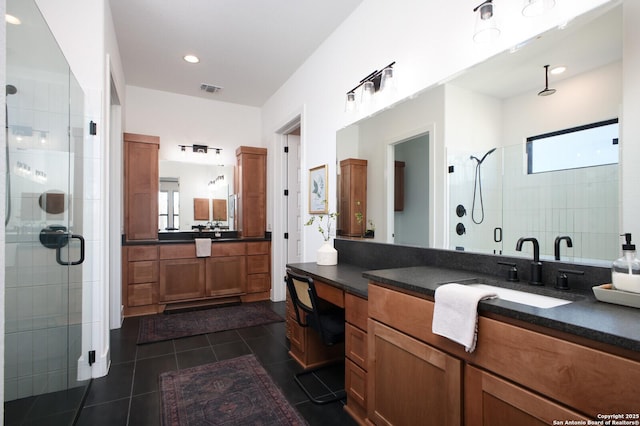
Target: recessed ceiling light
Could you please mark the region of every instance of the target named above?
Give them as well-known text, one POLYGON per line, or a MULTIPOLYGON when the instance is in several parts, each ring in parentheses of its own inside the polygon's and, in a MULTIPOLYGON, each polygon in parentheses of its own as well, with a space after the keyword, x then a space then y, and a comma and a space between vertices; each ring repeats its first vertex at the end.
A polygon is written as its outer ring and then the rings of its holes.
POLYGON ((183 58, 186 62, 191 63, 197 63, 200 61, 198 57, 194 55, 185 55, 183 58))
POLYGON ((560 74, 566 71, 566 67, 564 66, 557 66, 550 70, 550 73, 555 75, 560 74))
POLYGON ((5 20, 7 21, 5 22, 14 25, 19 25, 21 24, 21 20, 18 18, 12 15, 8 14, 6 14, 5 20))

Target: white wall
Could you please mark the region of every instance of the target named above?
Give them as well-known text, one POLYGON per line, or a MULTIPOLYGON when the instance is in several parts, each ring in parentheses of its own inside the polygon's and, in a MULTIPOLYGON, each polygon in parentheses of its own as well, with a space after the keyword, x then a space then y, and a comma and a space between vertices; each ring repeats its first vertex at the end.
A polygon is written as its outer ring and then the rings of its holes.
POLYGON ((250 146, 263 147, 260 134, 261 118, 259 108, 158 91, 135 86, 126 86, 127 103, 125 117, 125 132, 153 135, 160 137, 160 159, 186 161, 205 164, 214 164, 215 158, 213 152, 206 155, 186 152, 186 160, 177 145, 198 144, 221 148, 221 164, 236 165, 235 149, 240 146, 250 146))

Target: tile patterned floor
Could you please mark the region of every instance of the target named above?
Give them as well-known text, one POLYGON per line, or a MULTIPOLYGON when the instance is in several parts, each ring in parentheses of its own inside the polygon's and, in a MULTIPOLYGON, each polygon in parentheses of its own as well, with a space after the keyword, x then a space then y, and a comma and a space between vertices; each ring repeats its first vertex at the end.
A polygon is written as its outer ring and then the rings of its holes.
MULTIPOLYGON (((76 424, 84 426, 143 426, 160 424, 160 408, 158 392, 158 375, 163 372, 176 370, 253 353, 269 373, 289 401, 311 425, 356 425, 343 409, 343 401, 320 406, 311 403, 293 380, 294 373, 301 371, 299 365, 289 357, 284 322, 136 346, 139 318, 127 318, 121 329, 111 331, 111 356, 112 364, 108 376, 93 380, 76 424)), ((41 425, 54 426, 71 424, 74 412, 63 412, 34 410, 35 397, 5 404, 5 425, 41 425)), ((309 384, 316 398, 341 389, 344 385, 344 366, 339 365, 313 377, 309 384)), ((284 316, 286 311, 284 302, 271 303, 274 310, 284 316)))

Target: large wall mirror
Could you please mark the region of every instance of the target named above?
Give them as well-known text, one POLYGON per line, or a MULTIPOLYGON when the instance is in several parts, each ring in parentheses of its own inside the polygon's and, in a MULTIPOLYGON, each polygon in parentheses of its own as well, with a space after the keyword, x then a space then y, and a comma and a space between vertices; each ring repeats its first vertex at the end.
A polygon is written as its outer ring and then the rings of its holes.
MULTIPOLYGON (((561 168, 530 174, 527 139, 617 119, 622 103, 622 2, 613 2, 572 20, 566 27, 552 30, 496 56, 440 84, 337 132, 337 162, 349 158, 368 159, 367 182, 367 218, 376 223, 375 241, 417 246, 511 255, 530 255, 514 251, 519 237, 534 237, 539 240, 542 258, 554 259, 555 240, 559 235, 572 238, 572 248, 563 241, 561 248, 562 260, 579 263, 597 264, 617 258, 619 245, 618 163, 607 161, 587 166, 561 168), (404 164, 404 210, 394 211, 394 169, 397 160, 404 164), (548 87, 556 90, 552 96, 538 96, 545 87, 546 65, 566 67, 563 74, 549 74, 548 87)), ((558 156, 583 156, 588 154, 572 147, 569 152, 558 151, 558 156)), ((608 144, 617 144, 617 138, 610 137, 608 144)))
POLYGON ((234 230, 234 166, 211 165, 165 160, 159 160, 160 185, 159 202, 159 232, 176 231, 191 231, 194 226, 208 226, 228 230, 234 230))

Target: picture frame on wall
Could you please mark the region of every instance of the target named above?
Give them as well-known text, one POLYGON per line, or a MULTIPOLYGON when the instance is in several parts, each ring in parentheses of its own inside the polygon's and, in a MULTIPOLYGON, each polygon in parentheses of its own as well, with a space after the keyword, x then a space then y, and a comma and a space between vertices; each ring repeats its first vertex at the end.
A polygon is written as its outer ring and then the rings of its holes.
POLYGON ((327 182, 328 172, 328 168, 326 164, 310 169, 309 172, 309 214, 319 214, 328 213, 328 204, 327 200, 328 194, 328 186, 327 182))

